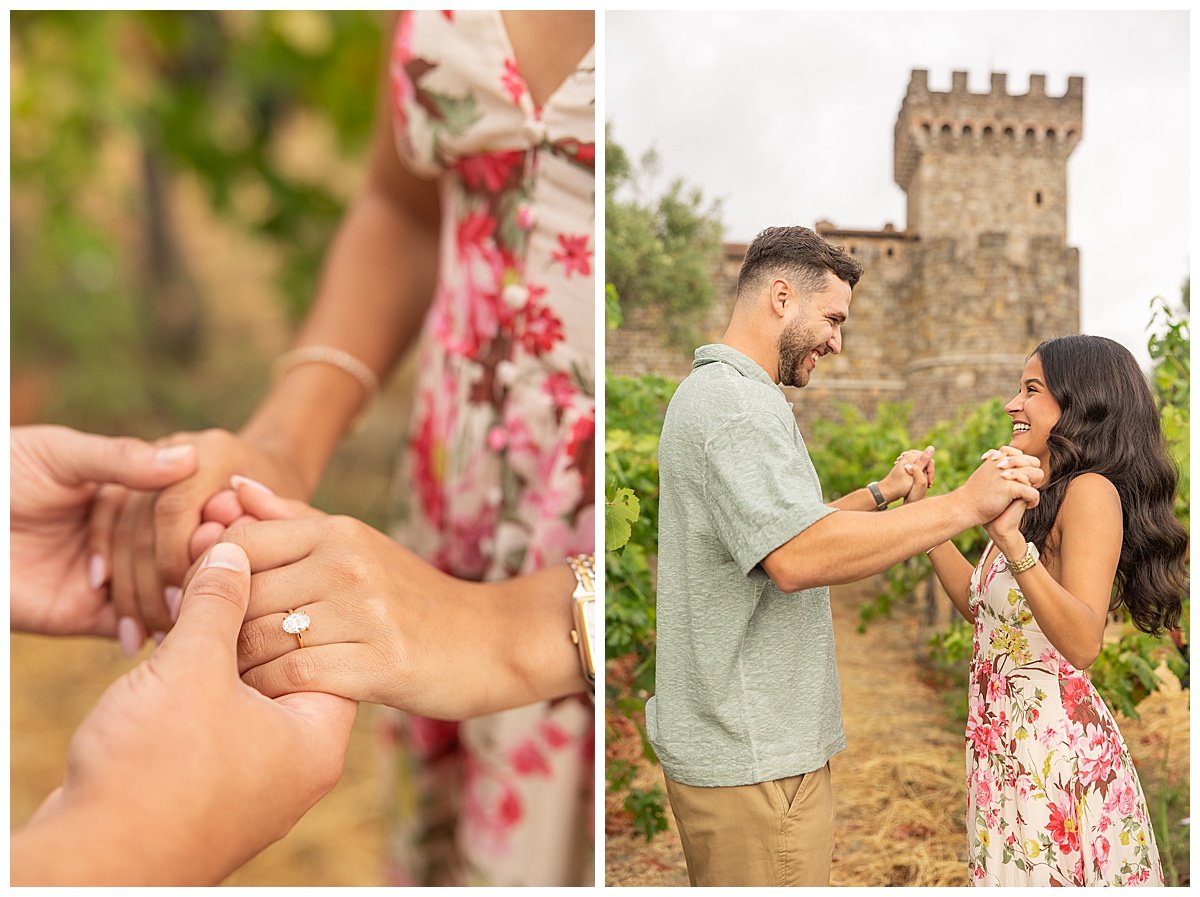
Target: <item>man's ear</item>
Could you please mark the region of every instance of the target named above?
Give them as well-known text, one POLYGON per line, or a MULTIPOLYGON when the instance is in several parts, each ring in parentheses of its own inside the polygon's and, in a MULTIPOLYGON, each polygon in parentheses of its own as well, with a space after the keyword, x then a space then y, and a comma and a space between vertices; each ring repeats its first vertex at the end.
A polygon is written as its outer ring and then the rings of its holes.
POLYGON ((796 302, 796 295, 787 280, 777 277, 771 281, 768 288, 771 310, 778 318, 785 315, 788 304, 796 302))

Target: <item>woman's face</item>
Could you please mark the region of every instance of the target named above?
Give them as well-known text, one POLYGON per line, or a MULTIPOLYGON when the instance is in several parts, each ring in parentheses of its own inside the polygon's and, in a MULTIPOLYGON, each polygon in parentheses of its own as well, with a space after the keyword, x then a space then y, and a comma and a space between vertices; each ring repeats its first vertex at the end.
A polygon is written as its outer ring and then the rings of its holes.
POLYGON ((1044 374, 1039 356, 1035 354, 1027 361, 1021 376, 1021 385, 1017 394, 1004 408, 1013 421, 1013 432, 1010 444, 1026 454, 1038 457, 1041 461, 1043 470, 1049 473, 1048 435, 1061 415, 1061 408, 1046 386, 1044 374))

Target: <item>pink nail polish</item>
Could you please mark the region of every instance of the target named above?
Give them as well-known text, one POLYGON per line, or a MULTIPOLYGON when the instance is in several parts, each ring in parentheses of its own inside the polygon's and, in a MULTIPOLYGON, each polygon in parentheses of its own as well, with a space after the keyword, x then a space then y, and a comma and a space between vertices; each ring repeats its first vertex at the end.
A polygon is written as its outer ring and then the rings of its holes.
POLYGON ((133 618, 123 617, 118 620, 117 627, 118 642, 126 658, 131 659, 136 656, 145 640, 139 625, 133 618))
POLYGON ((154 632, 152 637, 156 645, 160 645, 165 638, 165 632, 154 632))
POLYGON ((274 495, 274 493, 270 488, 259 482, 247 477, 240 475, 233 475, 230 481, 232 488, 236 491, 240 485, 245 485, 263 492, 269 495, 274 495))
POLYGON ((106 580, 106 569, 105 560, 103 556, 97 553, 90 556, 88 562, 88 579, 90 588, 94 590, 99 590, 104 584, 106 580))
POLYGON ((167 586, 164 590, 164 597, 172 622, 177 621, 181 606, 182 592, 179 587, 171 586, 167 586))

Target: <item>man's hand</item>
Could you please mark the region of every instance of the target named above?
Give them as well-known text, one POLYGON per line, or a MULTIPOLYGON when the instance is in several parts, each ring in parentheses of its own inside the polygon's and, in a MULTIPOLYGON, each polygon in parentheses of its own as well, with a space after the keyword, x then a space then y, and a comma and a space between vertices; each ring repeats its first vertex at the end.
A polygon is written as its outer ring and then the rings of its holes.
POLYGON ((192 561, 189 551, 190 539, 202 521, 201 510, 214 494, 227 487, 231 474, 244 473, 259 478, 284 495, 306 497, 311 487, 282 459, 229 432, 215 429, 201 432, 177 434, 164 441, 168 446, 184 442, 195 445, 198 461, 193 475, 160 491, 127 492, 120 489, 106 489, 97 503, 92 541, 110 580, 110 591, 118 618, 136 649, 150 633, 169 631, 178 610, 182 581, 192 561))
POLYGON ((1045 475, 1039 459, 1025 454, 1009 445, 983 453, 981 465, 957 491, 981 523, 993 520, 1005 512, 1014 501, 1022 501, 1027 508, 1035 507, 1041 499, 1036 487, 1042 483, 1045 475))
POLYGON ((11 428, 10 516, 11 628, 22 631, 55 634, 116 635, 117 619, 96 565, 89 552, 89 532, 93 503, 101 483, 117 483, 135 489, 159 489, 188 477, 196 468, 196 452, 186 444, 160 449, 136 439, 98 436, 53 425, 11 428))
POLYGON ((245 553, 235 544, 219 544, 210 551, 184 593, 178 622, 156 652, 107 690, 73 736, 65 781, 12 843, 12 884, 162 885, 213 885, 289 830, 339 780, 357 705, 325 693, 294 693, 271 701, 238 679, 237 640, 250 596, 250 567, 245 553))

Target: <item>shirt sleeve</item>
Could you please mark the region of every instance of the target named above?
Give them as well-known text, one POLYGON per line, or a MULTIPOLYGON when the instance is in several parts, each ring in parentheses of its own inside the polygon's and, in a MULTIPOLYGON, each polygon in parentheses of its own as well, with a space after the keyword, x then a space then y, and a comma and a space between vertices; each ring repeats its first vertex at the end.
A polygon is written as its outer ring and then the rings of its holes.
POLYGON ((797 450, 796 438, 775 415, 748 411, 725 423, 705 444, 705 496, 717 533, 743 573, 748 574, 767 555, 822 518, 837 510, 823 503, 819 481, 805 450, 797 450))

